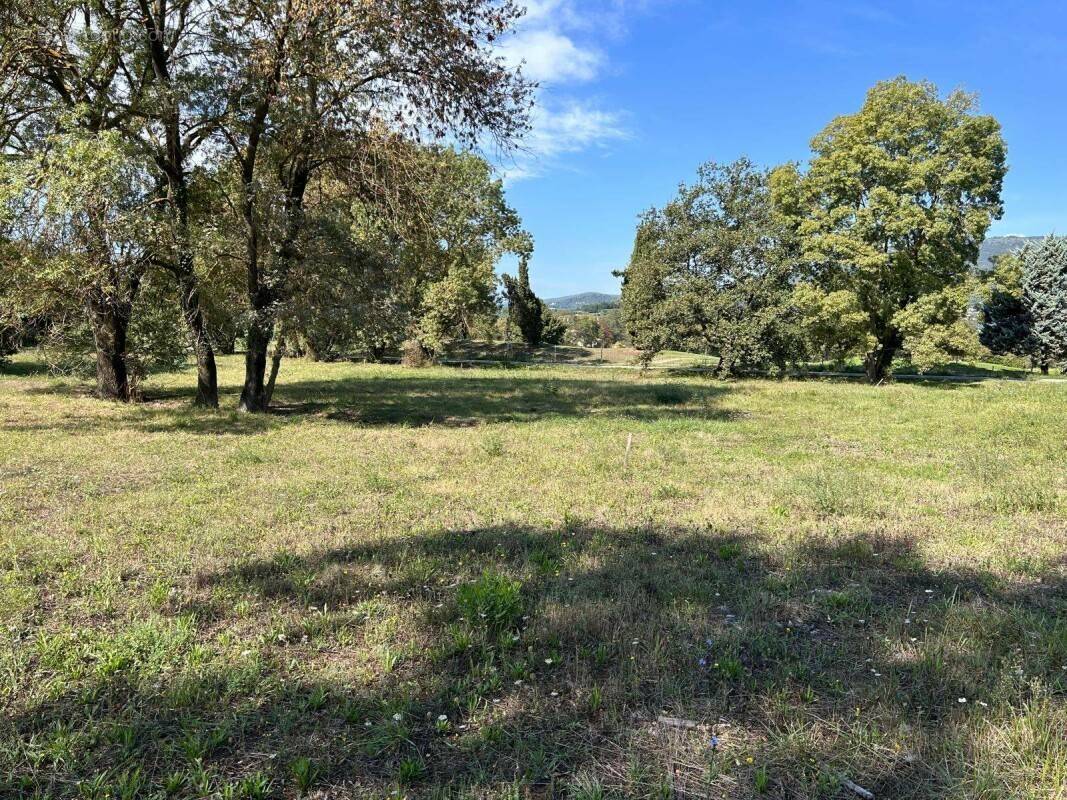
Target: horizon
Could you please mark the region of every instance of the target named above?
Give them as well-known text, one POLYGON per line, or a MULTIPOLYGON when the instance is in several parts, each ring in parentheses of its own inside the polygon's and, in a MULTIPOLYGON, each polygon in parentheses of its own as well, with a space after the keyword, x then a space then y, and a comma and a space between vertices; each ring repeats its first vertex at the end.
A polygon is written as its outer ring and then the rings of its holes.
POLYGON ((756 2, 742 10, 687 0, 533 0, 523 21, 501 47, 503 55, 541 83, 531 131, 518 154, 497 162, 507 183, 507 196, 536 242, 530 266, 532 286, 541 296, 555 298, 583 292, 619 293, 619 280, 610 273, 627 265, 638 214, 671 199, 680 182, 692 180, 700 163, 748 157, 761 166, 808 160, 810 140, 836 116, 856 112, 873 83, 900 75, 935 83, 943 95, 957 88, 978 94, 980 113, 994 115, 1002 124, 1010 165, 1004 188, 1005 215, 991 227, 988 236, 1039 236, 1058 231, 1067 215, 1062 187, 1067 181, 1067 158, 1051 133, 1064 125, 1067 114, 1056 100, 1067 80, 1067 63, 1060 56, 1067 41, 1067 23, 1059 7, 1044 1, 1007 9, 988 1, 968 5, 965 15, 948 4, 866 2, 843 9, 830 2, 756 2))

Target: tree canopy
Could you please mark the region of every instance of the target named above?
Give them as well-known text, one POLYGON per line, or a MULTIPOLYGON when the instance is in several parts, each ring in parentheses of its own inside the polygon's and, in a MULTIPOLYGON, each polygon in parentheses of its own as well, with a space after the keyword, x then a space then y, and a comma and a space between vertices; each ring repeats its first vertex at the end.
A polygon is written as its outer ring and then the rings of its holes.
POLYGON ((942 98, 933 84, 899 78, 874 85, 859 112, 834 119, 812 142, 813 157, 805 172, 792 165, 777 169, 772 179, 776 203, 791 219, 801 244, 803 260, 823 287, 852 291, 868 320, 868 330, 876 344, 866 355, 866 373, 872 382, 883 380, 904 340, 897 315, 924 296, 963 282, 992 221, 1002 216, 1001 190, 1006 168, 1006 148, 996 119, 976 114, 976 98, 958 90, 942 98))
POLYGON ((789 301, 791 261, 791 232, 772 205, 766 173, 744 159, 724 166, 710 162, 701 167, 695 184, 681 186, 677 197, 661 209, 651 209, 640 220, 630 264, 623 273, 622 307, 632 340, 650 356, 660 349, 675 348, 719 355, 719 372, 725 376, 742 369, 785 363, 796 340, 795 317, 789 301))

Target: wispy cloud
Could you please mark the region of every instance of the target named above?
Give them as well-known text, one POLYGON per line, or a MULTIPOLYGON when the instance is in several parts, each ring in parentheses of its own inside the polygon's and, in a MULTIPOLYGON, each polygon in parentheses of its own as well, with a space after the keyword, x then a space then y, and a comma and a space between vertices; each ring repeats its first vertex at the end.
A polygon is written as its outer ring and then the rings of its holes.
POLYGON ((621 110, 605 108, 582 93, 611 67, 603 47, 603 39, 616 39, 624 28, 627 15, 644 4, 644 0, 605 0, 599 3, 579 3, 574 0, 529 0, 526 14, 515 33, 500 44, 499 52, 512 66, 521 66, 525 75, 539 84, 536 107, 532 119, 532 129, 508 163, 501 166, 509 181, 534 177, 559 166, 563 156, 606 146, 627 136, 621 110))

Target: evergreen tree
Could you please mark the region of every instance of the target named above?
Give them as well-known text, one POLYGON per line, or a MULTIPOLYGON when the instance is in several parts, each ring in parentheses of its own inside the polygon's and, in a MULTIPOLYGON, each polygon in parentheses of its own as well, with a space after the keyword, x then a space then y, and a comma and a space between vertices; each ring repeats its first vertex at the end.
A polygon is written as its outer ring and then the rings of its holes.
POLYGON ((1062 363, 1067 360, 1067 237, 1048 236, 1041 244, 1025 248, 1022 253, 1022 273, 1021 284, 1023 301, 1032 319, 1032 335, 1036 341, 1043 372, 1049 363, 1062 363))
POLYGON ((561 340, 564 330, 562 325, 534 292, 530 286, 527 260, 521 259, 517 277, 502 275, 505 295, 509 308, 509 317, 518 328, 525 343, 532 347, 539 347, 543 344, 555 344, 561 340))

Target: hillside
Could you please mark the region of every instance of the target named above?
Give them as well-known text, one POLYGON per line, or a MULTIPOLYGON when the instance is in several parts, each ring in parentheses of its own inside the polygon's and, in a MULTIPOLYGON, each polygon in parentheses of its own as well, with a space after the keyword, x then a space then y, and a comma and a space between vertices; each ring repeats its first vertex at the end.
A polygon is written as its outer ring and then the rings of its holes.
POLYGON ((546 299, 546 304, 551 308, 561 310, 575 310, 586 306, 603 303, 616 302, 620 301, 620 295, 595 292, 586 292, 562 297, 546 299))
POLYGON ((992 261, 995 257, 1022 247, 1031 242, 1038 242, 1045 237, 1039 236, 1034 237, 1014 236, 988 237, 981 246, 978 262, 979 269, 988 270, 992 268, 992 261))

